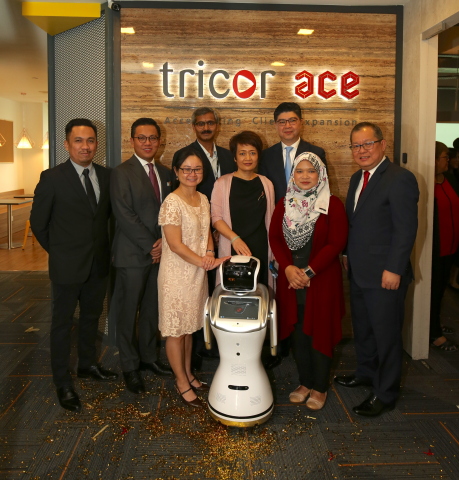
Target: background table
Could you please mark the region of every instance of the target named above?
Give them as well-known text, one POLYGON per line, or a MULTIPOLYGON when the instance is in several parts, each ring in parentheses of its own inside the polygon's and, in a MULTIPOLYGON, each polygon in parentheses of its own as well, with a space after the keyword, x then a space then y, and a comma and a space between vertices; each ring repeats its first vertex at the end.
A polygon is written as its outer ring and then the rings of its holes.
POLYGON ((0 245, 0 248, 5 249, 11 249, 20 247, 23 245, 20 243, 14 243, 13 245, 12 238, 12 205, 19 205, 32 202, 32 200, 24 198, 14 198, 10 199, 6 198, 7 199, 0 199, 0 205, 7 205, 7 244, 0 245))

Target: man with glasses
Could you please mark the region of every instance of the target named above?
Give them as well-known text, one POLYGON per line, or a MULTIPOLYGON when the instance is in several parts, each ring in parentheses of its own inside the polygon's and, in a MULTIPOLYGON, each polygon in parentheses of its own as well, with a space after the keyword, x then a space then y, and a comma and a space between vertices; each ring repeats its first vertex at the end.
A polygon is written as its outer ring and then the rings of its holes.
POLYGON ((274 186, 276 203, 285 196, 287 185, 294 159, 300 154, 306 152, 311 152, 319 156, 326 166, 326 157, 323 149, 301 139, 302 121, 302 114, 300 106, 296 103, 292 102, 283 102, 275 109, 274 113, 275 127, 281 141, 263 151, 259 167, 259 173, 270 179, 274 186))
POLYGON ((355 374, 335 377, 335 382, 345 387, 372 386, 371 394, 359 405, 352 409, 359 415, 374 417, 393 409, 399 394, 403 351, 402 330, 404 315, 404 302, 408 286, 413 278, 410 256, 417 233, 417 206, 419 191, 415 176, 408 170, 392 163, 385 155, 386 143, 378 126, 368 122, 356 124, 351 133, 350 146, 354 160, 361 168, 351 178, 346 203, 346 208, 350 226, 347 248, 347 257, 343 257, 343 262, 349 276, 351 307, 357 363, 355 374))
MULTIPOLYGON (((236 164, 229 150, 215 144, 216 137, 218 133, 220 119, 217 111, 208 107, 202 107, 195 110, 192 115, 191 120, 192 127, 197 139, 187 147, 195 148, 197 154, 203 163, 204 171, 204 176, 203 180, 198 186, 197 190, 206 195, 209 201, 211 200, 211 195, 215 181, 221 176, 236 171, 236 164)), ((174 153, 172 164, 174 163, 179 154, 183 149, 174 153)))
MULTIPOLYGON (((220 119, 218 112, 210 107, 202 107, 195 110, 192 115, 191 120, 192 127, 197 139, 185 148, 192 147, 203 163, 204 175, 202 182, 198 185, 197 190, 207 196, 210 204, 212 191, 216 180, 221 176, 236 171, 236 163, 230 151, 227 149, 216 145, 215 142, 219 129, 220 119)), ((202 330, 193 333, 193 348, 192 363, 194 368, 200 369, 202 364, 202 357, 218 357, 218 350, 215 340, 211 352, 206 351, 204 344, 204 339, 202 330)), ((211 294, 215 286, 216 278, 216 269, 208 272, 209 295, 211 294)), ((176 160, 183 149, 175 152, 172 163, 173 166, 176 160)), ((217 251, 217 239, 214 234, 215 251, 217 251)))
POLYGON ((130 143, 134 150, 133 156, 114 169, 111 178, 111 189, 112 207, 116 220, 116 228, 113 246, 113 261, 116 268, 116 277, 115 288, 111 304, 111 313, 116 319, 116 335, 121 367, 128 390, 137 394, 146 391, 140 374, 140 370, 149 370, 158 375, 172 375, 171 369, 159 360, 157 344, 158 314, 157 278, 161 256, 161 229, 157 222, 161 203, 170 192, 172 179, 170 170, 154 160, 160 144, 160 127, 152 118, 140 118, 132 124, 130 143))

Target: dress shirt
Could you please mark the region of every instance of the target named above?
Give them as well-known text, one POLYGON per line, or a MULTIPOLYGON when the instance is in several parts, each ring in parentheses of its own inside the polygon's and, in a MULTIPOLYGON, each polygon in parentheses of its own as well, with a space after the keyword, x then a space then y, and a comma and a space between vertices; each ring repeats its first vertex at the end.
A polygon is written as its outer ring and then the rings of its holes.
POLYGON ((291 145, 287 145, 282 142, 281 141, 283 158, 284 169, 285 169, 286 157, 286 150, 285 150, 287 146, 293 147, 291 151, 290 150, 290 155, 291 165, 293 165, 296 154, 301 138, 299 138, 296 142, 291 145))
MULTIPOLYGON (((354 210, 356 209, 357 203, 359 199, 363 184, 363 178, 364 170, 360 171, 362 172, 361 178, 356 190, 355 194, 354 205, 354 210)), ((367 171, 370 173, 368 180, 368 182, 370 181, 373 174, 381 164, 386 158, 386 156, 384 156, 380 162, 372 169, 367 171)))
MULTIPOLYGON (((99 201, 100 193, 100 189, 98 180, 96 172, 91 161, 90 166, 86 167, 89 171, 89 178, 93 186, 96 197, 98 203, 99 201)), ((85 179, 84 178, 83 172, 86 168, 70 160, 78 174, 81 182, 86 193, 85 179)))
MULTIPOLYGON (((149 178, 149 182, 150 181, 149 172, 149 168, 148 166, 149 162, 141 158, 135 154, 134 154, 137 158, 141 164, 144 169, 144 170, 149 178)), ((159 187, 161 200, 162 202, 163 198, 161 187, 161 183, 160 179, 155 163, 154 158, 151 163, 153 165, 154 171, 155 172, 159 187)))
POLYGON ((214 142, 213 149, 213 155, 210 155, 208 151, 201 145, 199 141, 198 142, 208 159, 211 165, 214 175, 215 179, 218 179, 220 176, 220 166, 218 162, 218 158, 217 149, 215 144, 214 142))

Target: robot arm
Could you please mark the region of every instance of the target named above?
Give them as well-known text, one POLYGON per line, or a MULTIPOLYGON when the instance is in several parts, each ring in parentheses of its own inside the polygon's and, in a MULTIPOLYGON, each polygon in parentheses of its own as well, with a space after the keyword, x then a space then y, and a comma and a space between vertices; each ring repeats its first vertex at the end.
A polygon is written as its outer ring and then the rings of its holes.
POLYGON ((268 316, 269 317, 270 331, 270 335, 271 355, 276 357, 277 353, 277 308, 275 299, 270 301, 268 316))
POLYGON ((210 318, 209 305, 211 298, 212 297, 208 297, 206 301, 205 307, 204 310, 204 324, 203 328, 205 345, 206 349, 209 350, 212 348, 212 334, 210 324, 210 318))

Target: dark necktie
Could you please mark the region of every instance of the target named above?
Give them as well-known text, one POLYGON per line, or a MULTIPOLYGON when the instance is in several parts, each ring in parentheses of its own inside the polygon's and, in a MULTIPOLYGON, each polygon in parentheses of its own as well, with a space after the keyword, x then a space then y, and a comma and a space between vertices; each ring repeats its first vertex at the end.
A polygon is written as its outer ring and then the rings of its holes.
POLYGON ((85 185, 86 193, 88 197, 90 204, 94 214, 96 213, 97 207, 97 200, 94 188, 91 181, 89 177, 89 169, 85 168, 83 171, 85 185))
POLYGON ((149 171, 149 177, 155 192, 158 202, 161 203, 160 192, 159 186, 156 174, 155 173, 153 165, 150 163, 148 163, 149 171))
POLYGON ((362 188, 359 194, 359 201, 362 194, 366 187, 367 187, 370 175, 370 172, 368 171, 364 171, 364 175, 362 188))

